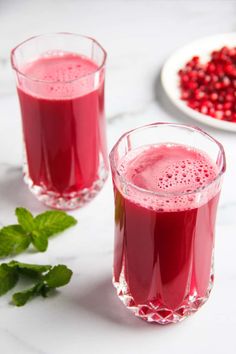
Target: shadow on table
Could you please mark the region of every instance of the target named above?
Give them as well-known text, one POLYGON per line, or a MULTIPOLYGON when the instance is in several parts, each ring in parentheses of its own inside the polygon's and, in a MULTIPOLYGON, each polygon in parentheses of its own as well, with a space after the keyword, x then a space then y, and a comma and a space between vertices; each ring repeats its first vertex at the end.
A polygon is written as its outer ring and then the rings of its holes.
POLYGON ((107 276, 104 280, 99 283, 97 283, 90 287, 89 291, 84 294, 77 299, 77 304, 87 311, 92 313, 93 315, 101 317, 105 320, 110 322, 121 326, 134 327, 135 330, 140 329, 145 329, 150 330, 150 327, 156 330, 164 330, 164 327, 146 322, 140 319, 135 317, 130 311, 126 309, 116 294, 116 291, 112 285, 111 280, 111 276, 107 276))
POLYGON ((22 172, 22 168, 17 166, 12 166, 8 164, 1 164, 0 189, 0 206, 6 208, 4 207, 9 207, 14 210, 17 206, 22 206, 30 209, 36 212, 40 212, 45 209, 43 205, 31 194, 23 180, 22 172))

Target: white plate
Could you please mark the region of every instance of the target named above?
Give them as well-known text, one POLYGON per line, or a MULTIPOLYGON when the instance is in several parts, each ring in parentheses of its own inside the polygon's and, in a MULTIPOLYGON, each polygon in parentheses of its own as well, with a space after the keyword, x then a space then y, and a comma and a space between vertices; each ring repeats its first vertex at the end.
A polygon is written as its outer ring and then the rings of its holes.
POLYGON ((190 117, 202 123, 224 130, 232 131, 236 132, 236 123, 218 120, 208 115, 205 115, 187 106, 185 101, 180 99, 180 90, 178 86, 179 81, 178 72, 192 57, 196 55, 199 56, 201 61, 208 61, 211 51, 219 49, 224 46, 235 47, 236 45, 236 33, 226 33, 199 39, 175 51, 165 63, 162 70, 161 77, 162 84, 166 93, 171 100, 179 109, 190 117))

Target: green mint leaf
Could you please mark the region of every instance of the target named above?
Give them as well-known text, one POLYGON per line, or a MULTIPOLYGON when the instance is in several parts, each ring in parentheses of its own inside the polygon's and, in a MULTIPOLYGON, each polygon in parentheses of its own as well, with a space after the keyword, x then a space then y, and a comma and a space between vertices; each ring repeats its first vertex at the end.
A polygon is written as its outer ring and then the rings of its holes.
POLYGON ((32 278, 36 278, 36 279, 41 277, 43 273, 45 273, 51 269, 53 267, 50 265, 42 265, 34 264, 22 263, 14 260, 8 263, 8 267, 16 269, 21 274, 28 276, 32 278))
POLYGON ((54 288, 61 287, 69 283, 70 280, 73 273, 71 270, 64 265, 56 265, 58 266, 54 266, 43 278, 44 281, 49 288, 54 288))
POLYGON ((44 286, 43 283, 38 283, 32 287, 21 292, 20 292, 13 294, 12 298, 12 302, 18 307, 23 306, 32 298, 41 294, 41 288, 44 286))
MULTIPOLYGON (((49 292, 54 289, 68 284, 70 280, 72 275, 72 271, 64 265, 58 265, 50 269, 46 275, 44 275, 38 283, 32 287, 21 292, 15 293, 12 298, 13 303, 17 306, 22 306, 26 304, 29 300, 36 296, 40 296, 47 297, 49 292)), ((22 263, 22 267, 26 267, 27 269, 31 267, 32 269, 38 267, 37 265, 33 265, 27 264, 22 263)), ((40 267, 51 267, 49 266, 39 266, 40 267)), ((39 270, 45 270, 43 268, 39 270)), ((14 261, 14 262, 19 263, 15 261, 14 261)), ((13 261, 12 263, 13 266, 13 261)))
POLYGON ((38 275, 34 278, 38 281, 30 288, 20 292, 15 293, 12 298, 12 302, 17 306, 22 306, 26 304, 30 299, 36 296, 40 296, 47 297, 49 292, 56 288, 61 287, 69 283, 72 275, 72 271, 64 265, 58 265, 53 267, 49 265, 43 265, 23 263, 14 260, 7 263, 0 264, 0 295, 3 295, 15 286, 21 274, 25 275, 29 275, 28 272, 33 272, 29 274, 38 275))
POLYGON ((22 207, 20 207, 15 210, 19 225, 12 225, 4 227, 0 230, 0 258, 15 255, 22 252, 28 248, 31 242, 38 251, 42 252, 46 251, 48 244, 48 237, 60 232, 61 232, 77 223, 76 219, 62 211, 47 211, 39 215, 34 218, 30 211, 22 207))
POLYGON ((22 252, 30 246, 31 240, 29 236, 28 236, 20 225, 9 225, 11 226, 3 227, 0 231, 0 258, 9 256, 10 255, 15 255, 22 252))
POLYGON ((19 262, 15 260, 13 260, 8 263, 8 267, 22 269, 28 269, 33 270, 39 273, 44 273, 51 269, 53 267, 50 265, 44 265, 32 264, 19 262))
POLYGON ((48 246, 48 238, 46 234, 42 231, 38 231, 36 230, 32 232, 31 237, 32 243, 39 252, 45 252, 47 250, 48 246))
POLYGON ((34 230, 35 227, 34 218, 30 211, 22 207, 18 207, 20 208, 16 208, 15 213, 17 217, 18 221, 18 223, 22 226, 23 230, 29 233, 34 230))
POLYGON ((9 265, 3 263, 3 264, 0 265, 0 296, 4 294, 14 287, 16 284, 19 278, 18 272, 14 269, 7 266, 9 265))
POLYGON ((47 211, 43 213, 36 216, 34 220, 38 231, 44 231, 45 233, 48 237, 60 232, 61 232, 77 223, 77 220, 73 217, 69 215, 62 211, 47 211))

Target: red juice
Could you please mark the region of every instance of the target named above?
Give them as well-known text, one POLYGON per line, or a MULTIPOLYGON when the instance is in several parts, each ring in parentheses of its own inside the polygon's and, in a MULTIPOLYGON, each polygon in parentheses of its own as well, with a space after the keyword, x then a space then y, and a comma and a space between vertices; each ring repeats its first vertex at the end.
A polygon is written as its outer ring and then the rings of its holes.
POLYGON ((147 318, 149 312, 153 312, 155 321, 155 311, 165 317, 172 312, 180 316, 189 311, 194 311, 207 299, 213 280, 211 271, 214 242, 214 229, 219 193, 219 188, 204 188, 215 179, 219 171, 215 163, 204 152, 182 145, 165 144, 142 147, 132 150, 121 160, 118 169, 120 175, 127 185, 124 193, 114 179, 115 207, 115 219, 116 223, 114 265, 114 282, 118 290, 118 294, 126 304, 143 318, 147 318), (203 188, 201 192, 195 193, 199 188, 203 188))
POLYGON ((104 111, 104 74, 96 88, 94 84, 94 74, 98 68, 97 64, 88 58, 73 53, 59 52, 54 52, 43 56, 21 68, 21 73, 32 80, 19 80, 18 87, 18 93, 21 107, 25 148, 28 166, 27 176, 31 181, 32 185, 40 188, 47 193, 49 192, 59 197, 77 196, 81 192, 91 188, 99 178, 100 169, 104 168, 107 172, 107 160, 104 111))

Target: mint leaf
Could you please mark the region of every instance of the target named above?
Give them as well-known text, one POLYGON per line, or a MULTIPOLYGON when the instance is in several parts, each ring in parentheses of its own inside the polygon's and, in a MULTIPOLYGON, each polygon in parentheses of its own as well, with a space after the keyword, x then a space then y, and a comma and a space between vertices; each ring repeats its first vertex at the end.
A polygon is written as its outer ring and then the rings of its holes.
POLYGON ((20 275, 34 276, 37 281, 32 287, 23 291, 15 293, 12 298, 13 303, 17 306, 22 306, 26 304, 30 299, 36 296, 40 296, 47 297, 49 292, 54 289, 66 285, 70 280, 72 275, 72 271, 64 265, 58 265, 53 267, 49 265, 42 265, 23 263, 14 260, 8 263, 4 263, 0 265, 0 296, 4 294, 14 287, 18 280, 20 275))
POLYGON ((31 235, 31 239, 32 243, 39 252, 45 252, 47 250, 48 246, 48 238, 44 231, 39 232, 41 231, 34 230, 31 235))
MULTIPOLYGON (((66 285, 70 280, 72 275, 72 271, 64 265, 58 265, 50 269, 47 274, 43 276, 38 283, 32 287, 21 292, 15 293, 12 298, 13 303, 17 306, 22 306, 26 304, 29 300, 36 296, 40 296, 47 297, 49 292, 54 289, 66 285)), ((29 265, 28 263, 27 268, 31 267, 32 270, 36 265, 29 265)), ((50 266, 44 266, 46 267, 50 267, 50 266)), ((43 266, 39 266, 40 267, 45 267, 43 266)))
POLYGON ((47 251, 48 243, 48 237, 60 232, 61 232, 77 223, 76 219, 62 211, 47 211, 39 215, 34 218, 30 211, 24 208, 20 207, 15 210, 19 225, 11 225, 4 227, 0 230, 0 258, 15 255, 22 252, 28 248, 31 242, 37 250, 41 252, 47 251))
POLYGON ((4 294, 14 287, 16 284, 19 278, 18 272, 14 269, 8 267, 8 265, 4 263, 0 265, 0 296, 4 294))
POLYGON ((35 227, 34 218, 30 211, 22 207, 18 207, 20 208, 16 208, 15 213, 17 217, 18 221, 18 223, 22 226, 23 230, 29 233, 34 230, 35 227))
POLYGON ((50 265, 44 265, 32 264, 19 262, 15 260, 13 260, 8 263, 8 267, 22 269, 28 269, 33 270, 39 273, 43 273, 46 272, 52 268, 52 266, 50 265))
POLYGON ((41 294, 41 288, 43 287, 43 283, 38 283, 32 287, 21 292, 20 292, 13 294, 12 298, 12 302, 18 307, 23 306, 32 298, 36 296, 41 294))
POLYGON ((47 236, 49 237, 57 233, 61 232, 77 223, 77 220, 73 217, 69 215, 62 211, 47 211, 35 217, 35 221, 36 227, 38 231, 44 231, 47 236))
POLYGON ((20 225, 9 225, 11 226, 3 227, 0 231, 0 258, 9 256, 10 255, 15 255, 22 252, 26 249, 27 249, 31 241, 30 237, 28 236, 20 225))
POLYGON ((70 280, 72 275, 73 274, 71 270, 64 265, 56 265, 58 266, 54 266, 43 278, 43 279, 48 287, 50 288, 54 288, 61 287, 69 283, 70 280))
POLYGON ((15 293, 12 297, 12 301, 15 305, 19 307, 25 305, 29 300, 29 299, 33 297, 35 293, 35 287, 32 288, 21 292, 15 293))

